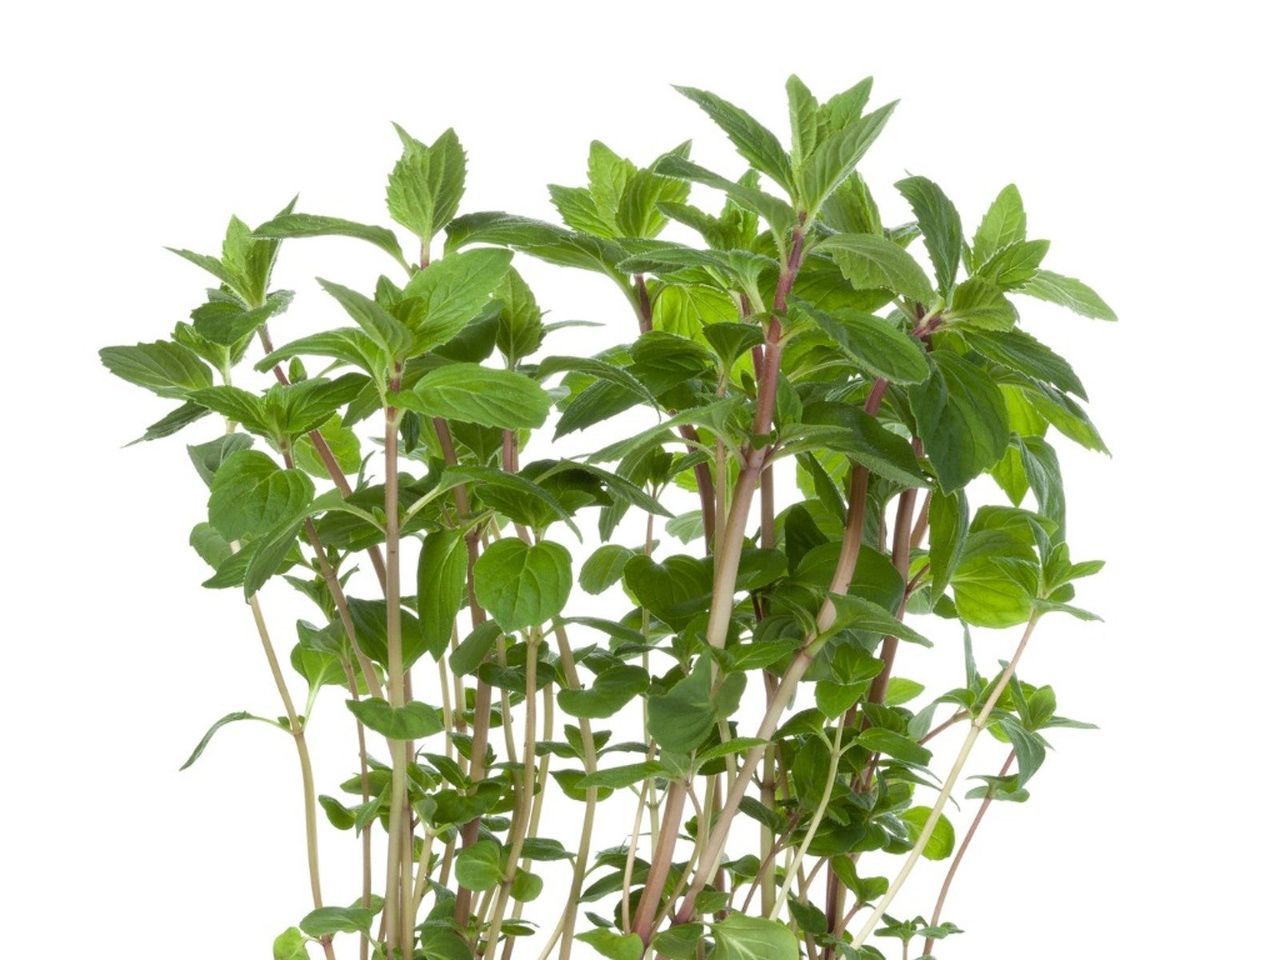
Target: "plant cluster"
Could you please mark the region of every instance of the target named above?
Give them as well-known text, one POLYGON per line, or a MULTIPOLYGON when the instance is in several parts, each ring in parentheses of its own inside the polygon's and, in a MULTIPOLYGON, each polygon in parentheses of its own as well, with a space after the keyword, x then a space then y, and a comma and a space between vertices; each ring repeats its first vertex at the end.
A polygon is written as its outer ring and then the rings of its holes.
POLYGON ((1085 726, 1058 715, 1053 687, 1024 680, 1018 666, 1038 621, 1052 613, 1091 618, 1074 604, 1074 583, 1102 566, 1070 557, 1062 477, 1050 436, 1105 450, 1082 405, 1086 391, 1066 360, 1018 326, 1021 297, 1060 304, 1088 317, 1115 319, 1085 284, 1041 267, 1049 243, 1030 238, 1018 189, 1003 189, 970 235, 942 189, 921 175, 896 182, 915 220, 888 227, 856 165, 888 121, 894 104, 869 109, 870 80, 821 102, 794 76, 788 83, 790 149, 747 113, 709 92, 680 88, 729 138, 750 168, 734 180, 695 164, 687 142, 644 167, 592 142, 585 185, 549 188, 564 226, 498 212, 460 215, 466 157, 452 130, 428 144, 406 133, 385 193, 391 219, 414 239, 408 256, 393 229, 296 211, 294 202, 256 229, 233 217, 219 256, 175 250, 217 282, 168 339, 102 350, 109 371, 180 405, 146 430, 144 441, 226 422, 188 450, 209 502, 189 541, 212 570, 204 585, 244 596, 281 700, 283 717, 235 712, 217 721, 187 762, 193 763, 225 723, 259 720, 293 739, 301 769, 312 911, 275 940, 276 960, 309 955, 448 960, 586 956, 769 960, 930 956, 958 928, 942 918, 946 888, 992 802, 1022 802, 1054 728, 1085 726), (319 281, 352 322, 275 346, 269 331, 294 297, 270 282, 283 241, 338 234, 385 250, 397 269, 361 290, 319 281), (554 350, 565 341, 513 264, 515 254, 608 276, 629 308, 617 345, 594 357, 554 350), (321 707, 351 712, 352 776, 318 796, 308 747, 309 717, 321 707), (961 637, 939 653, 957 664, 955 687, 935 692, 893 670, 900 643, 928 645, 929 622, 961 637), (966 792, 979 809, 959 847, 948 811, 975 744, 987 737, 1004 744, 1009 759, 966 792), (930 917, 891 917, 904 881, 921 857, 952 862, 930 917), (268 582, 298 591, 315 605, 284 660, 262 606, 268 582), (361 846, 362 876, 330 877, 319 865, 321 819, 361 846), (578 432, 619 416, 621 438, 587 454, 560 455, 578 432), (1005 660, 976 652, 968 628, 1018 628, 1005 660), (568 609, 575 585, 589 595, 613 591, 619 616, 576 616, 568 609), (599 807, 613 793, 612 811, 626 842, 601 848, 599 807), (529 438, 551 420, 556 456, 532 456, 529 438), (690 204, 691 184, 724 194, 718 213, 690 204), (935 737, 952 727, 963 740, 937 758, 935 737), (991 476, 994 502, 978 504, 973 482, 991 476), (580 560, 589 517, 602 544, 580 560))

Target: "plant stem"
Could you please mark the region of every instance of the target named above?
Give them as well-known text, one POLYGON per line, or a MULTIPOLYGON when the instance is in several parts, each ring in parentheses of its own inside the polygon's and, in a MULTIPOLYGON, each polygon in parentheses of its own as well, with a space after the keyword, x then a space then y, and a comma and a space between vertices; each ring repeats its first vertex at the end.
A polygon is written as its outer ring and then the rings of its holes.
MULTIPOLYGON (((315 790, 313 770, 303 724, 296 711, 271 640, 256 593, 249 600, 257 631, 285 712, 298 754, 303 784, 304 812, 309 877, 313 903, 316 909, 324 906, 321 888, 315 790)), ((334 954, 330 939, 322 937, 321 944, 328 960, 333 960, 334 954)))
MULTIPOLYGON (((595 813, 598 795, 597 787, 587 788, 578 852, 575 860, 571 884, 562 915, 562 921, 555 934, 561 941, 560 960, 570 960, 578 907, 590 856, 595 813)), ((561 622, 556 619, 554 627, 561 667, 565 677, 565 688, 569 690, 581 690, 581 684, 567 634, 561 622)), ((597 770, 597 757, 591 725, 587 718, 579 718, 578 722, 583 748, 584 769, 589 776, 597 770)), ((551 951, 549 943, 545 957, 551 951)))
POLYGON ((531 631, 526 644, 527 650, 525 668, 525 703, 526 709, 523 752, 523 781, 517 811, 508 834, 509 854, 487 938, 485 960, 493 960, 501 933, 501 926, 506 904, 516 877, 525 839, 528 833, 536 787, 537 763, 536 749, 537 737, 537 668, 540 639, 536 631, 531 631))
MULTIPOLYGON (((940 923, 942 910, 951 885, 957 872, 958 868, 970 845, 976 832, 993 801, 993 796, 989 793, 984 798, 975 817, 952 860, 939 893, 929 925, 937 927, 940 923)), ((1003 777, 1008 774, 1016 758, 1016 752, 1010 751, 997 776, 1003 777)), ((932 955, 935 938, 931 936, 926 941, 923 954, 932 955)))
POLYGON ((783 897, 778 898, 769 912, 769 919, 774 920, 778 918, 787 893, 820 826, 827 807, 832 796, 838 773, 842 752, 841 747, 844 728, 843 724, 837 724, 834 743, 831 747, 832 752, 823 792, 817 805, 810 818, 811 822, 795 853, 791 865, 784 876, 782 885, 783 897))
POLYGON ((875 927, 898 893, 918 861, 952 793, 970 754, 997 703, 1013 676, 1038 621, 1038 614, 1032 613, 1015 651, 987 698, 978 716, 974 719, 969 733, 949 773, 910 853, 886 892, 879 901, 862 929, 852 941, 854 949, 859 948, 874 931, 875 927))
MULTIPOLYGON (((401 630, 399 524, 398 433, 399 418, 395 408, 388 406, 385 412, 384 450, 385 460, 386 567, 387 575, 386 594, 388 673, 387 681, 388 699, 392 707, 399 708, 405 706, 405 673, 401 630)), ((407 754, 412 754, 412 743, 393 744, 386 888, 386 913, 389 953, 398 945, 403 952, 409 950, 413 941, 412 890, 412 874, 403 861, 404 840, 409 828, 407 801, 407 754)), ((391 380, 391 391, 399 390, 400 369, 397 365, 391 380)))

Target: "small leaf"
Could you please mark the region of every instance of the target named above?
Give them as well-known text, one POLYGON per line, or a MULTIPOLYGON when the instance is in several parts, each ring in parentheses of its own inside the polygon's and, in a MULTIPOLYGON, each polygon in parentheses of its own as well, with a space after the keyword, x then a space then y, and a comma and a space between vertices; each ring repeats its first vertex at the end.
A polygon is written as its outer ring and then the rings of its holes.
POLYGON ((240 450, 229 457, 218 469, 213 478, 208 504, 210 523, 230 541, 263 534, 288 518, 299 518, 315 494, 314 484, 302 471, 281 469, 266 453, 252 450, 240 450))
POLYGON ((886 729, 873 727, 858 735, 857 740, 858 744, 873 752, 882 753, 903 761, 919 765, 927 765, 931 757, 931 752, 908 737, 886 729))
POLYGON ((636 554, 632 549, 616 544, 605 544, 596 550, 583 564, 579 572, 579 583, 588 594, 597 595, 622 578, 626 563, 636 554))
POLYGON ((342 932, 362 933, 368 936, 375 913, 372 909, 366 909, 355 907, 321 907, 309 913, 299 924, 302 931, 312 937, 318 938, 342 932))
MULTIPOLYGON (((946 817, 939 815, 922 850, 922 855, 928 860, 943 860, 948 858, 954 849, 955 841, 954 828, 946 817)), ((900 818, 907 826, 913 842, 917 841, 922 833, 931 812, 930 808, 918 806, 909 809, 900 814, 900 818)))
POLYGON ((237 711, 224 716, 213 724, 201 739, 189 757, 179 769, 184 770, 190 767, 202 754, 217 731, 222 727, 230 723, 243 720, 261 720, 261 718, 244 711, 237 711))
POLYGON ((457 857, 455 869, 457 881, 462 886, 473 891, 482 892, 495 886, 503 880, 503 866, 501 860, 502 849, 494 839, 482 838, 465 848, 457 857))
POLYGON ((622 934, 602 928, 598 928, 576 935, 576 939, 588 944, 608 960, 640 960, 645 946, 640 937, 634 933, 622 934))

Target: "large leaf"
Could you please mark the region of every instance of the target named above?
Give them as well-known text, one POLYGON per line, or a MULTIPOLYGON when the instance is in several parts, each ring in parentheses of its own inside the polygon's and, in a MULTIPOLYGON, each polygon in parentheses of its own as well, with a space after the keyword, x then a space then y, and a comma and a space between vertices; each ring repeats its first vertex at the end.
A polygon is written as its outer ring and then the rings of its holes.
POLYGON ((453 130, 448 128, 430 147, 421 143, 396 126, 406 149, 389 177, 386 195, 388 209, 393 219, 408 228, 425 243, 454 217, 462 195, 465 176, 465 155, 453 130))
POLYGON ((228 540, 237 540, 262 534, 286 519, 300 517, 315 495, 314 483, 301 471, 281 469, 266 453, 252 450, 239 450, 228 457, 218 468, 213 477, 208 505, 210 522, 228 540))
POLYGON ((477 600, 504 630, 513 631, 541 625, 561 611, 573 586, 569 552, 561 545, 548 541, 530 545, 516 538, 503 538, 488 546, 475 564, 474 579, 477 600))
POLYGON ((388 253, 400 264, 408 268, 400 245, 393 232, 387 228, 362 224, 338 218, 299 213, 287 213, 279 216, 255 229, 255 236, 264 238, 281 239, 329 236, 341 236, 360 239, 373 244, 388 253))
POLYGON ((1009 183, 998 195, 988 210, 975 233, 972 252, 974 266, 979 267, 990 259, 996 252, 1010 244, 1026 240, 1026 218, 1020 193, 1015 185, 1009 183))
POLYGON ((213 382, 211 370, 195 353, 186 347, 171 341, 158 341, 130 346, 107 347, 99 351, 100 359, 110 372, 127 381, 143 387, 163 397, 185 399, 191 391, 210 386, 213 382))
POLYGON ((321 286, 340 303, 349 315, 380 348, 392 357, 403 357, 410 347, 412 340, 410 333, 404 325, 375 301, 339 284, 319 279, 321 286))
POLYGON ((1079 280, 1044 270, 1038 270, 1013 291, 1067 307, 1082 316, 1114 322, 1117 318, 1113 310, 1088 286, 1079 280))
POLYGON ((465 421, 485 426, 512 429, 537 427, 542 425, 551 406, 551 398, 535 381, 516 372, 491 368, 471 363, 456 363, 434 369, 421 378, 410 391, 402 391, 391 398, 391 403, 426 416, 465 421))
POLYGON ((797 177, 798 192, 805 211, 815 213, 835 189, 852 175, 856 165, 879 135, 896 105, 895 101, 847 124, 844 128, 833 133, 820 143, 803 165, 797 177))
POLYGON ((734 913, 711 925, 711 932, 715 947, 711 960, 798 960, 800 952, 796 936, 789 928, 779 921, 734 913))
POLYGON ((943 492, 950 494, 999 461, 1009 443, 1010 425, 1004 397, 991 377, 979 367, 956 355, 937 352, 932 357, 935 367, 933 375, 924 383, 909 389, 910 404, 925 451, 938 476, 943 492))
POLYGON ((970 533, 951 579, 957 611, 963 620, 975 626, 998 628, 1024 624, 1031 612, 1039 580, 1039 571, 1034 552, 1025 540, 1002 530, 986 530, 970 533))
POLYGON ((414 353, 421 353, 446 343, 458 335, 486 304, 491 294, 506 275, 511 263, 511 251, 492 249, 478 249, 448 255, 417 271, 404 288, 405 300, 416 298, 410 322, 414 335, 414 353))
POLYGON ((417 605, 423 638, 432 657, 438 660, 447 648, 454 628, 455 620, 466 590, 467 550, 462 531, 447 529, 428 532, 421 549, 417 573, 417 605))
POLYGON ((909 203, 914 213, 935 271, 939 290, 945 296, 954 285, 964 243, 963 232, 959 215, 954 205, 934 182, 924 177, 914 176, 898 181, 895 185, 909 203))
POLYGON ((736 672, 723 676, 718 685, 712 682, 712 657, 704 654, 695 664, 689 675, 678 680, 667 692, 649 696, 648 733, 664 751, 680 754, 691 754, 711 732, 717 721, 726 719, 736 710, 746 682, 746 673, 736 672))
POLYGON ((793 301, 801 313, 813 320, 854 364, 874 377, 881 377, 894 383, 911 384, 924 382, 931 374, 920 342, 905 333, 887 319, 849 309, 838 309, 831 312, 820 311, 800 301, 793 301))
POLYGON ((699 105, 725 133, 738 151, 751 165, 772 179, 790 193, 793 189, 789 158, 775 135, 743 110, 712 93, 694 88, 677 86, 676 90, 699 105))
POLYGON ((886 288, 917 302, 928 304, 933 298, 933 290, 923 270, 910 254, 885 237, 868 234, 844 233, 828 237, 818 243, 815 248, 831 253, 847 279, 855 288, 864 289, 886 288))
POLYGON ((439 710, 424 703, 412 701, 401 707, 395 707, 385 700, 373 697, 360 700, 347 700, 347 707, 366 727, 392 740, 407 741, 425 739, 444 729, 439 710))

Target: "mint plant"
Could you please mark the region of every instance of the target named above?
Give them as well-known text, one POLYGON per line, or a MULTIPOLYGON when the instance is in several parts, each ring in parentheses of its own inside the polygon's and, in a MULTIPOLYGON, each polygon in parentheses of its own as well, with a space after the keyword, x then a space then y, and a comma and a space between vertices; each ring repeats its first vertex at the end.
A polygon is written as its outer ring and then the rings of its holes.
POLYGON ((959 929, 945 911, 947 892, 993 804, 1025 801, 1054 729, 1087 726, 1059 715, 1054 688, 1023 677, 1019 665, 1044 616, 1094 617, 1074 603, 1075 583, 1102 567, 1071 558, 1057 439, 1106 450, 1082 405, 1086 391, 1067 361, 1020 327, 1020 308, 1040 300, 1108 321, 1113 312, 1082 282, 1042 268, 1049 242, 1029 237, 1018 189, 1004 188, 970 234, 939 185, 919 175, 895 183, 915 220, 888 227, 857 165, 891 116, 893 104, 870 108, 870 79, 822 102, 795 76, 788 81, 790 148, 740 108, 706 91, 680 88, 730 139, 748 168, 734 179, 697 165, 687 142, 642 166, 592 142, 585 185, 549 188, 563 225, 500 212, 461 214, 466 157, 452 130, 428 145, 396 126, 403 147, 385 192, 393 229, 285 208, 255 229, 233 216, 219 255, 174 251, 215 279, 203 300, 167 339, 100 351, 109 371, 178 404, 139 439, 183 434, 209 502, 189 541, 211 569, 204 586, 243 597, 281 700, 277 708, 218 719, 186 762, 194 763, 224 724, 256 720, 292 739, 299 763, 311 913, 284 921, 275 958, 559 958, 765 960, 932 956, 959 929), (269 326, 293 322, 293 293, 271 285, 277 256, 306 254, 302 237, 341 236, 376 245, 392 262, 360 290, 318 281, 351 322, 275 344, 269 326), (514 266, 524 256, 606 276, 618 286, 617 346, 580 357, 514 266), (319 710, 351 713, 349 777, 317 787, 308 720, 319 710), (894 670, 900 643, 928 646, 956 673, 950 689, 931 690, 894 670), (360 847, 361 874, 335 877, 320 864, 321 820, 360 847), (951 861, 941 890, 905 908, 904 884, 921 858, 951 861), (315 609, 290 627, 268 621, 271 592, 298 590, 315 609), (614 598, 616 617, 575 615, 574 591, 614 598), (981 741, 998 742, 1008 757, 996 771, 970 767, 981 741), (690 203, 692 184, 724 194, 717 212, 690 203), (962 798, 978 802, 959 845, 952 819, 962 798), (585 451, 582 432, 605 423, 612 443, 585 451), (1010 641, 973 642, 971 627, 1013 631, 1010 641))

